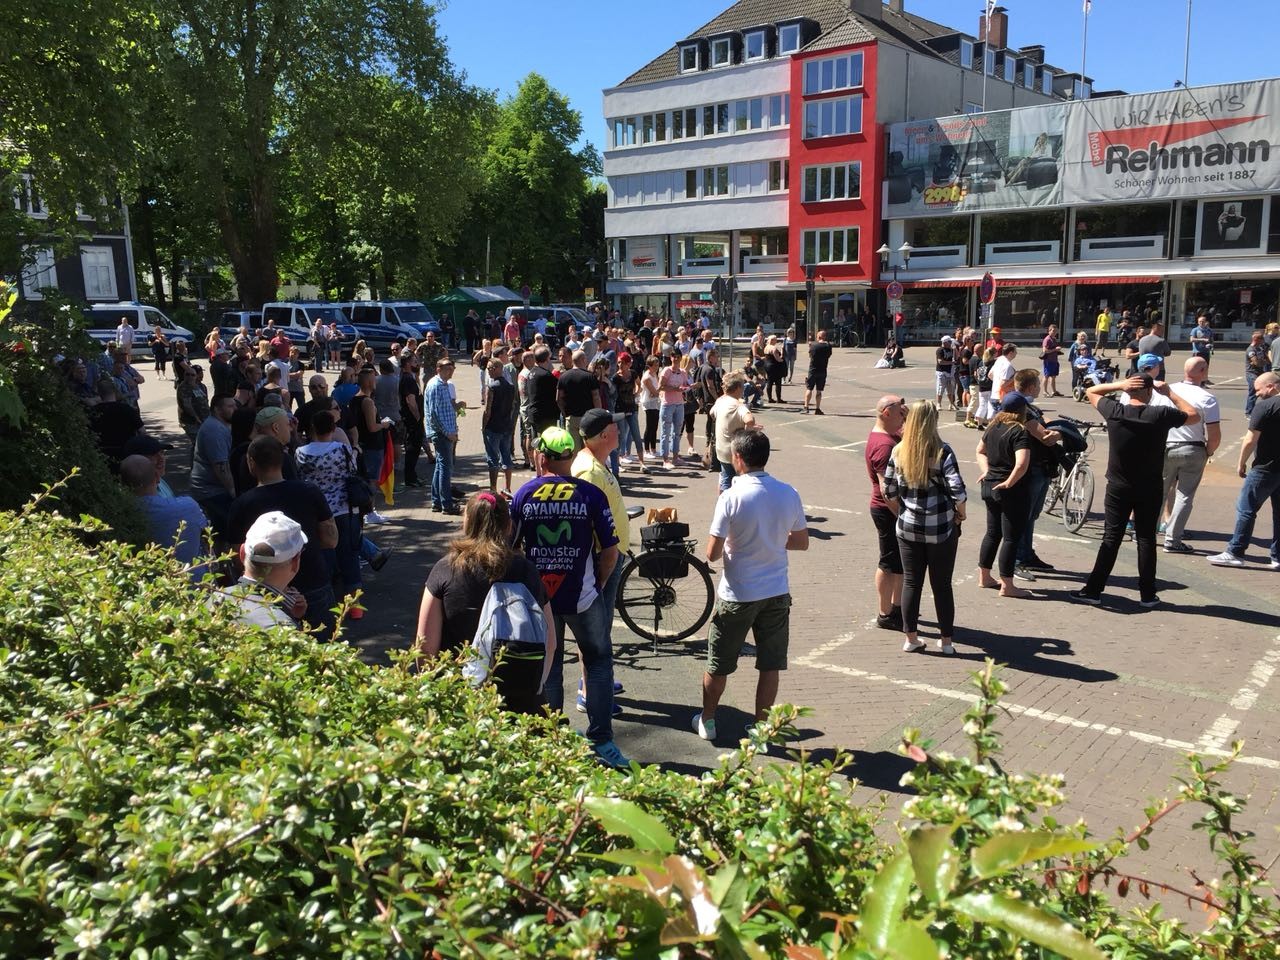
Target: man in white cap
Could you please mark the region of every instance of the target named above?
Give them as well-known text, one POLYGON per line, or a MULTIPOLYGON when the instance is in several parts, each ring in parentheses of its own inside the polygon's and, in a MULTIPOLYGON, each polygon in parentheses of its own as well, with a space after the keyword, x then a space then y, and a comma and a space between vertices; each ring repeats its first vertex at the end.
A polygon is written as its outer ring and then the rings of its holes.
POLYGON ((288 587, 300 568, 302 550, 308 542, 300 524, 278 511, 271 511, 259 516, 247 531, 241 552, 245 572, 235 586, 226 592, 227 600, 237 606, 236 619, 241 622, 268 628, 279 626, 297 628, 305 603, 300 594, 288 587))

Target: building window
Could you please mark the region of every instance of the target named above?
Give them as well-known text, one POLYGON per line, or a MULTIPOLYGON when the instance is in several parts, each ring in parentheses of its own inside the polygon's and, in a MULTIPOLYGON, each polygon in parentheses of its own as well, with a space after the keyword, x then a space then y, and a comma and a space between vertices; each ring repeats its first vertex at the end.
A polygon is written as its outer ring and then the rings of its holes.
POLYGON ((734 124, 733 128, 734 132, 742 132, 748 130, 748 120, 749 108, 748 101, 737 101, 734 105, 734 124))
POLYGON ((686 199, 697 199, 698 195, 698 174, 696 169, 685 171, 685 195, 686 199))
POLYGON ((729 133, 729 103, 716 104, 715 111, 716 115, 715 132, 718 134, 725 134, 729 133))
POLYGON ((800 46, 800 27, 797 23, 779 27, 778 54, 788 54, 797 51, 800 46))
POLYGON ((764 59, 766 54, 765 35, 763 31, 753 31, 745 35, 745 61, 755 61, 764 59))
POLYGON ((721 67, 730 65, 731 61, 731 42, 729 38, 722 38, 711 41, 711 67, 721 67))
POLYGON ((628 147, 636 144, 636 120, 633 116, 625 119, 624 124, 625 129, 624 134, 625 137, 624 142, 628 147))
POLYGON ((624 145, 624 128, 622 119, 614 119, 612 123, 612 145, 616 148, 624 145))
POLYGON ((751 130, 758 130, 763 128, 764 124, 764 102, 763 98, 755 98, 749 101, 749 125, 751 130))
POLYGON ((703 169, 703 197, 720 196, 727 196, 729 192, 729 166, 708 167, 703 169))
POLYGON ((804 188, 802 200, 807 203, 835 200, 860 199, 860 161, 838 165, 807 167, 804 170, 804 188))
POLYGON ((28 216, 39 219, 47 218, 48 214, 34 184, 33 177, 29 174, 24 174, 21 179, 21 183, 15 192, 15 208, 24 211, 28 216))
POLYGON ((1004 79, 1011 84, 1015 81, 1017 74, 1017 68, 1016 59, 1007 53, 1005 53, 1003 61, 1003 71, 1004 79))
POLYGON ((652 114, 646 114, 641 119, 642 141, 645 144, 654 142, 654 118, 652 114))
POLYGON ((667 138, 667 114, 664 112, 655 115, 655 138, 656 142, 665 142, 667 138))
POLYGON ((960 64, 963 69, 972 69, 973 64, 974 46, 973 42, 968 40, 963 39, 960 41, 959 52, 960 64))
POLYGON ((680 73, 698 71, 698 47, 694 45, 685 46, 680 49, 680 73))
POLYGON ((684 138, 684 111, 680 110, 675 110, 672 115, 672 140, 678 140, 684 138))
POLYGON ((789 160, 774 160, 769 162, 768 173, 768 191, 773 192, 784 191, 788 189, 789 183, 789 160))
POLYGON ((995 51, 987 49, 984 54, 984 70, 987 75, 992 76, 996 76, 996 56, 995 51))
POLYGON ((1035 90, 1035 65, 1029 62, 1024 64, 1022 75, 1022 85, 1028 89, 1035 90))
POLYGON ((838 57, 811 61, 805 64, 805 80, 804 91, 807 95, 837 90, 861 87, 863 82, 863 54, 860 52, 838 57))
POLYGON ((982 106, 980 103, 966 102, 964 109, 964 114, 973 114, 982 112, 982 106))
POLYGON ((805 230, 802 235, 802 264, 855 263, 859 262, 859 227, 851 227, 823 230, 805 230))
POLYGON ((862 133, 862 96, 846 97, 807 103, 805 107, 805 139, 811 139, 862 133))
POLYGON ((1053 91, 1053 82, 1054 76, 1052 71, 1044 70, 1041 79, 1041 88, 1043 93, 1047 95, 1052 95, 1053 91))
POLYGON ((33 300, 43 299, 43 290, 47 288, 57 288, 57 277, 53 250, 49 248, 41 248, 33 251, 32 263, 23 268, 21 276, 23 294, 26 299, 33 300))
POLYGON ((774 95, 769 98, 769 126, 772 128, 787 125, 789 121, 788 115, 789 111, 789 94, 787 95, 774 95))
POLYGON ((110 247, 94 246, 81 247, 81 264, 84 277, 85 297, 89 300, 117 300, 118 296, 113 252, 110 247))
POLYGON ((1080 100, 1088 99, 1091 95, 1091 85, 1076 79, 1073 83, 1073 99, 1080 100))

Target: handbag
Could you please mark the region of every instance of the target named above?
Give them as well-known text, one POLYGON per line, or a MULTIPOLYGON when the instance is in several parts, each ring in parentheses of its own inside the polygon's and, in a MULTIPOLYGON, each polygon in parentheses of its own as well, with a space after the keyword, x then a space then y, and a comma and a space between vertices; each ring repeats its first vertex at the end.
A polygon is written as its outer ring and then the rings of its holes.
POLYGON ((367 479, 357 471, 349 448, 344 452, 352 471, 345 479, 345 490, 350 508, 365 513, 371 512, 374 504, 373 490, 367 479))

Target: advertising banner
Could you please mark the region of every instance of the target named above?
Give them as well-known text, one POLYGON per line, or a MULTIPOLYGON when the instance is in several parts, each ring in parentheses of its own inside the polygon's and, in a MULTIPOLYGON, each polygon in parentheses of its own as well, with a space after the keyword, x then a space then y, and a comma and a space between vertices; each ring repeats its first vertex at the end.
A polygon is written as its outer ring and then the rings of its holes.
POLYGON ((1280 190, 1280 143, 1273 154, 1271 138, 1280 130, 1280 81, 1260 81, 1091 100, 1071 104, 1068 122, 1064 202, 1071 204, 1095 202, 1187 198, 1236 193, 1260 193, 1280 190))
POLYGON ((662 237, 638 237, 628 239, 625 266, 625 277, 630 278, 663 277, 666 273, 666 266, 664 262, 662 237))
POLYGON ((1062 160, 1067 104, 1050 105, 901 123, 890 125, 885 192, 885 217, 899 218, 1062 205, 1062 160))

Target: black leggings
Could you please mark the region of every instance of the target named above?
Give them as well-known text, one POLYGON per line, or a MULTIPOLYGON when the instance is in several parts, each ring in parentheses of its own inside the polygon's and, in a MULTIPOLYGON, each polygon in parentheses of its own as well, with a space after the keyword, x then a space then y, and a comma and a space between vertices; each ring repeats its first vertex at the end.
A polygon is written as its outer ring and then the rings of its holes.
POLYGON ((982 498, 987 510, 987 529, 979 549, 979 568, 991 570, 998 556, 999 572, 1000 577, 1013 577, 1017 549, 1029 518, 1029 488, 1025 480, 1009 490, 994 491, 994 484, 984 481, 982 485, 982 498))
POLYGON ((767 399, 771 402, 783 402, 782 393, 783 379, 786 372, 786 365, 782 362, 771 362, 766 364, 767 390, 767 399))
POLYGON ((921 543, 898 539, 904 574, 902 593, 902 608, 904 632, 913 633, 917 631, 923 584, 927 573, 934 599, 938 625, 942 637, 952 638, 954 630, 955 606, 952 585, 952 581, 958 544, 958 532, 954 532, 945 542, 935 544, 921 543))
POLYGON ((659 409, 644 409, 645 416, 644 447, 646 453, 653 453, 657 447, 659 420, 659 409))
POLYGON ((1105 495, 1104 533, 1091 574, 1082 591, 1092 596, 1099 596, 1105 588, 1117 558, 1120 546, 1125 537, 1127 521, 1132 517, 1136 544, 1139 591, 1141 600, 1155 597, 1157 560, 1156 533, 1161 504, 1158 489, 1107 483, 1105 495))

